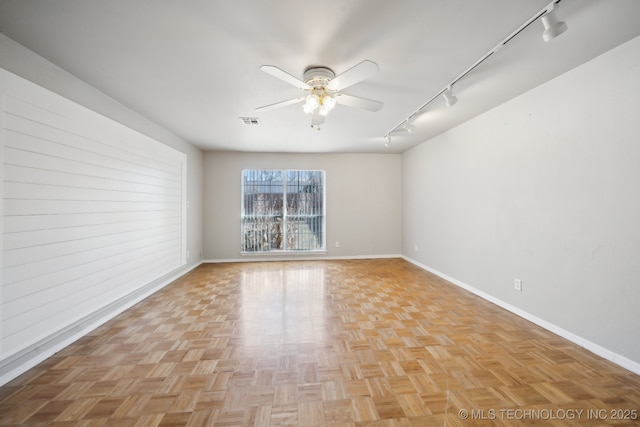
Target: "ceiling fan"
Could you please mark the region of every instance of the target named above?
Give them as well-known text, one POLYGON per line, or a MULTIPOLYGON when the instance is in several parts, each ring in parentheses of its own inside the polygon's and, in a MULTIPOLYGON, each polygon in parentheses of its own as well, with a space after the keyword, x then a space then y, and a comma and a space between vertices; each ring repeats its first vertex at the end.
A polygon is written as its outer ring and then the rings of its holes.
POLYGON ((265 72, 309 93, 303 96, 292 99, 271 104, 256 108, 256 111, 265 111, 299 103, 304 101, 303 110, 312 116, 311 127, 316 127, 323 123, 326 116, 337 104, 373 111, 378 111, 384 106, 381 102, 342 93, 340 91, 364 80, 380 70, 378 65, 371 61, 365 60, 337 76, 330 68, 323 66, 309 66, 304 70, 303 81, 275 66, 269 65, 264 65, 259 68, 265 72))

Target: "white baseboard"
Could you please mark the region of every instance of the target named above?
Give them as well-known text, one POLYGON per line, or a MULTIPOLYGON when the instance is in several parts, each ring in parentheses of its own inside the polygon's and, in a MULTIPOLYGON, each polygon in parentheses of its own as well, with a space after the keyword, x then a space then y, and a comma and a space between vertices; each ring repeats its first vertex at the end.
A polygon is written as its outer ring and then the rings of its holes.
POLYGON ((622 367, 636 374, 640 375, 640 363, 634 361, 601 346, 549 322, 535 316, 517 307, 503 301, 487 293, 477 289, 469 285, 432 268, 403 255, 402 258, 411 263, 455 285, 468 291, 537 325, 584 348, 589 351, 622 367))
POLYGON ((0 386, 7 383, 90 332, 126 310, 200 265, 202 261, 176 271, 154 281, 117 300, 47 337, 0 361, 0 386))

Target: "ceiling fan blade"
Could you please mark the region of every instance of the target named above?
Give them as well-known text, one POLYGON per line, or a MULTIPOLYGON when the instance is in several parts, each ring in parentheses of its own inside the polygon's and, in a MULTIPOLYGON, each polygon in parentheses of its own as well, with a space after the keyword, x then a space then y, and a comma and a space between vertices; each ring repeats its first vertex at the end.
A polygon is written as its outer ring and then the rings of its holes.
POLYGON ((381 102, 377 101, 345 94, 337 94, 337 103, 341 105, 349 106, 350 107, 363 109, 374 112, 379 110, 385 105, 381 102))
POLYGON ((379 71, 379 68, 377 64, 368 60, 364 60, 348 70, 335 77, 328 83, 327 88, 334 91, 339 91, 366 79, 379 71))
POLYGON ((260 67, 261 70, 298 88, 304 90, 312 88, 307 84, 299 79, 284 71, 277 67, 270 65, 264 65, 260 67))
POLYGON ((298 98, 292 99, 271 104, 256 108, 255 110, 258 111, 266 111, 279 108, 298 103, 304 100, 306 98, 304 97, 300 97, 298 98))

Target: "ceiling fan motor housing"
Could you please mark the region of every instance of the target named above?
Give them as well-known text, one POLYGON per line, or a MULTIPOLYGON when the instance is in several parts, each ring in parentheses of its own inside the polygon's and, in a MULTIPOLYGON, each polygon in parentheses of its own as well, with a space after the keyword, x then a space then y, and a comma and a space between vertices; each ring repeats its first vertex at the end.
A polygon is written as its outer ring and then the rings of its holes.
POLYGON ((317 66, 310 66, 305 69, 303 78, 305 83, 313 87, 326 86, 330 80, 331 80, 335 77, 335 73, 331 69, 327 67, 317 66))

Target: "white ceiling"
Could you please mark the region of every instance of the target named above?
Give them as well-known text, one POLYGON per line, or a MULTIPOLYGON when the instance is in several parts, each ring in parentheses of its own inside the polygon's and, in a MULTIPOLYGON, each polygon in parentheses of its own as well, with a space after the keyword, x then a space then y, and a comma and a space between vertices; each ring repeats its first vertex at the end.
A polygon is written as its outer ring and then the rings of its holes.
POLYGON ((581 64, 640 34, 640 0, 562 0, 557 7, 558 17, 567 23, 569 30, 547 44, 541 39, 543 25, 537 20, 453 87, 460 101, 449 109, 438 96, 416 120, 414 133, 393 133, 391 147, 384 148, 386 134, 548 4, 548 0, 244 0, 0 0, 0 31, 11 38, 132 109, 205 150, 225 150, 267 152, 401 152, 581 64), (303 92, 259 70, 261 65, 274 65, 300 78, 308 65, 325 65, 339 74, 366 59, 376 62, 381 72, 343 92, 384 102, 383 109, 375 113, 339 105, 330 113, 320 131, 310 128, 310 120, 299 104, 257 114, 254 108, 300 96, 303 92), (259 117, 260 125, 248 126, 238 119, 242 116, 259 117))

